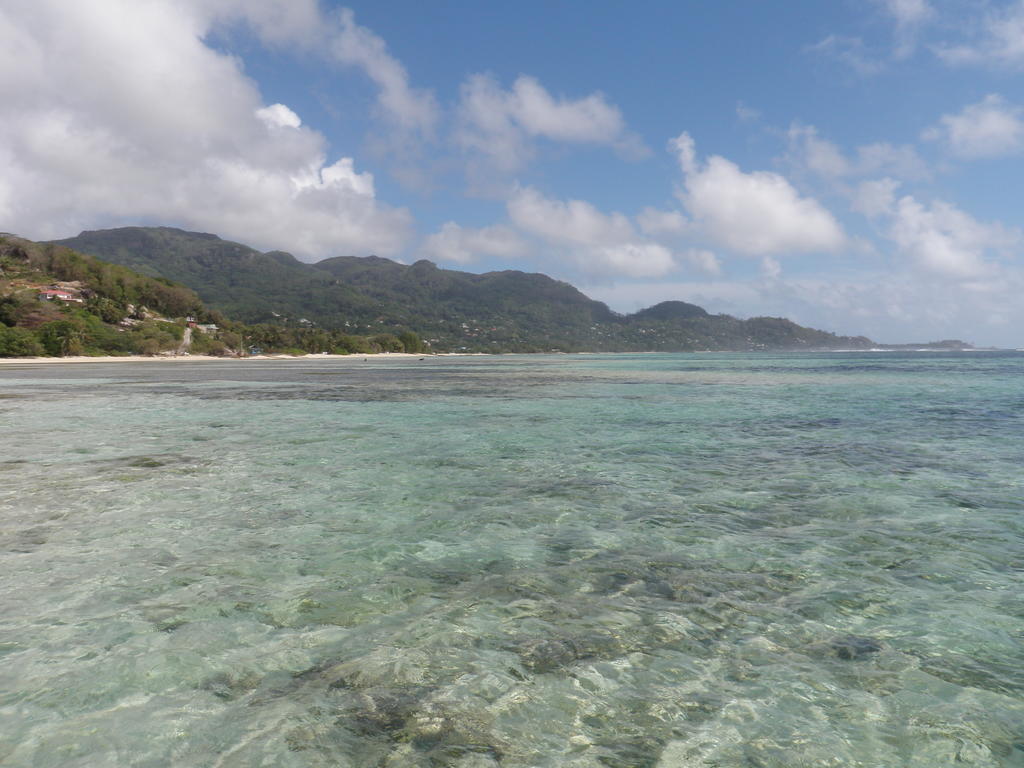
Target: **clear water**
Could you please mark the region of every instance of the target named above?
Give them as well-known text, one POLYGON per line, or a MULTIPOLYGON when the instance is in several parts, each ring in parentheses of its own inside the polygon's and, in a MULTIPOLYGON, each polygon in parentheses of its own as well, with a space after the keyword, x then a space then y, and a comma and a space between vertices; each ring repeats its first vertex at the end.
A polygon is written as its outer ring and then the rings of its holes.
POLYGON ((690 767, 688 766, 1024 766, 1024 354, 661 355, 395 359, 2 367, 0 377, 0 762, 5 766, 463 766, 690 767))

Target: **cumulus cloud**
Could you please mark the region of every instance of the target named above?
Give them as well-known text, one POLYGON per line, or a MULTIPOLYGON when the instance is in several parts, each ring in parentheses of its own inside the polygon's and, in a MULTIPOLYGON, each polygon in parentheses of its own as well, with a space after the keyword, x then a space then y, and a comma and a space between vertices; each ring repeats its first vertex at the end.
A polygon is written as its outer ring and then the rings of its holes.
POLYGON ((449 221, 442 226, 441 230, 427 237, 419 252, 426 258, 463 264, 470 264, 481 256, 492 256, 504 258, 515 258, 521 256, 526 250, 527 246, 521 237, 512 229, 499 225, 481 228, 464 228, 454 222, 449 221))
POLYGON ((627 242, 636 235, 628 218, 620 213, 604 214, 591 204, 581 200, 560 201, 547 198, 535 189, 522 187, 507 203, 510 218, 521 228, 544 239, 578 245, 591 245, 603 242, 627 242))
POLYGON ((299 128, 302 123, 298 115, 285 105, 278 103, 255 110, 255 115, 267 125, 273 128, 299 128))
POLYGON ((716 276, 722 273, 721 263, 715 254, 711 251, 706 249, 690 248, 683 252, 682 256, 685 261, 690 265, 699 273, 711 276, 716 276))
POLYGON ((898 200, 892 213, 891 237, 902 252, 926 269, 938 275, 955 278, 977 278, 993 275, 993 265, 985 258, 988 251, 1009 249, 1020 244, 1020 235, 997 224, 983 224, 949 203, 938 201, 925 205, 908 195, 898 200))
POLYGON ((922 25, 934 16, 934 10, 927 0, 876 0, 883 10, 895 23, 896 44, 893 53, 894 58, 904 58, 910 55, 915 50, 918 30, 922 25))
POLYGON ((955 45, 940 45, 935 48, 936 53, 950 65, 987 65, 1016 69, 1024 66, 1024 0, 1018 0, 1002 8, 988 12, 983 18, 980 28, 968 42, 955 45))
POLYGON ((848 178, 882 174, 905 179, 925 179, 929 174, 927 166, 912 146, 878 142, 857 147, 852 155, 848 156, 834 143, 821 137, 816 127, 794 123, 787 132, 788 145, 786 158, 793 167, 803 172, 808 172, 830 181, 848 178))
POLYGON ((651 207, 646 207, 636 217, 637 223, 644 234, 656 237, 666 235, 681 235, 687 231, 687 221, 682 214, 674 210, 662 210, 651 207))
POLYGON ((321 13, 318 0, 291 0, 284 2, 277 0, 180 0, 179 6, 190 6, 197 9, 219 24, 241 22, 248 25, 263 40, 274 45, 297 44, 317 49, 326 43, 330 29, 321 13))
POLYGON ((886 13, 900 26, 912 26, 920 24, 927 20, 934 14, 934 10, 926 0, 876 0, 886 13))
POLYGON ((586 272, 615 276, 644 277, 661 276, 673 270, 677 265, 672 251, 664 245, 639 236, 630 219, 617 211, 606 215, 588 202, 579 200, 560 201, 547 198, 533 188, 520 188, 507 202, 508 213, 512 222, 523 231, 538 238, 575 261, 586 272))
POLYGON ((858 186, 852 198, 852 209, 870 218, 877 218, 892 210, 895 202, 895 193, 901 184, 894 179, 888 178, 865 181, 858 186))
POLYGON ((927 179, 931 173, 926 163, 911 145, 896 145, 886 142, 877 142, 857 147, 856 152, 857 159, 854 168, 859 175, 871 175, 883 173, 909 180, 927 179))
POLYGON ((1024 241, 1020 232, 997 223, 980 222, 950 203, 939 200, 924 204, 910 194, 897 198, 898 181, 886 178, 861 183, 854 199, 854 208, 885 225, 883 233, 895 246, 898 253, 919 269, 938 278, 965 281, 991 278, 997 274, 999 266, 992 256, 998 254, 1009 255, 1019 250, 1024 241))
POLYGON ((722 247, 742 254, 760 257, 785 253, 830 252, 839 249, 846 242, 841 227, 831 214, 814 199, 801 196, 788 180, 776 173, 763 171, 746 173, 724 157, 712 155, 703 165, 698 161, 693 139, 684 132, 670 143, 684 173, 680 199, 696 225, 704 235, 722 247))
POLYGON ((942 116, 937 124, 924 132, 924 139, 944 141, 954 154, 967 158, 993 157, 1017 153, 1024 147, 1024 109, 1010 104, 998 94, 989 94, 980 102, 966 106, 960 113, 942 116))
POLYGON ((521 76, 517 78, 510 89, 504 89, 492 75, 477 74, 468 78, 463 85, 457 113, 456 141, 462 149, 485 158, 488 165, 501 172, 514 172, 524 165, 535 155, 534 140, 540 138, 561 142, 609 146, 627 155, 640 155, 647 151, 639 138, 628 130, 620 111, 598 92, 576 100, 553 97, 536 78, 521 76))
POLYGON ((888 50, 879 46, 870 46, 859 36, 830 34, 804 50, 836 60, 864 77, 881 73, 891 62, 906 59, 915 52, 921 28, 937 14, 928 0, 873 0, 874 4, 893 25, 893 46, 888 50))
POLYGON ((384 41, 370 30, 356 24, 353 12, 349 9, 342 9, 339 14, 340 26, 331 41, 331 50, 340 61, 360 68, 379 87, 378 108, 381 114, 405 130, 419 132, 425 135, 431 135, 439 117, 439 110, 432 92, 411 87, 407 72, 400 62, 390 54, 384 41))
MULTIPOLYGON (((256 85, 244 75, 236 58, 220 54, 202 42, 217 22, 241 6, 170 1, 86 0, 69 4, 55 0, 41 0, 0 8, 0 86, 6 114, 0 125, 0 227, 38 238, 65 236, 82 228, 152 221, 214 231, 264 248, 288 248, 307 258, 348 253, 396 254, 408 242, 412 221, 408 212, 385 205, 376 200, 372 174, 356 171, 352 157, 327 158, 325 137, 303 125, 297 114, 284 104, 264 104, 256 85)), ((256 23, 267 23, 266 2, 248 4, 256 23)), ((308 23, 298 14, 289 35, 308 23)))
POLYGON ((815 174, 829 178, 835 178, 850 175, 853 171, 853 165, 844 155, 837 145, 820 137, 816 127, 792 124, 787 133, 790 160, 799 167, 815 174))

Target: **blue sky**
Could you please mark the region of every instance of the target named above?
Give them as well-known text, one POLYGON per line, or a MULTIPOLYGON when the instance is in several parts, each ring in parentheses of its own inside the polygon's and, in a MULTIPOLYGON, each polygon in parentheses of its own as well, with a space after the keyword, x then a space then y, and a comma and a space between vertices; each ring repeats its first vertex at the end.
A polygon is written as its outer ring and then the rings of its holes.
POLYGON ((701 3, 525 2, 514 3, 275 0, 19 0, 0 9, 0 93, 7 116, 0 127, 0 229, 38 238, 70 236, 83 229, 155 223, 211 232, 263 249, 287 249, 305 260, 375 253, 408 262, 421 258, 468 271, 515 269, 546 272, 627 313, 669 298, 741 316, 782 315, 816 327, 892 342, 961 337, 979 344, 1024 347, 1024 280, 1020 161, 1024 146, 1024 0, 800 0, 784 3, 737 0, 701 3))

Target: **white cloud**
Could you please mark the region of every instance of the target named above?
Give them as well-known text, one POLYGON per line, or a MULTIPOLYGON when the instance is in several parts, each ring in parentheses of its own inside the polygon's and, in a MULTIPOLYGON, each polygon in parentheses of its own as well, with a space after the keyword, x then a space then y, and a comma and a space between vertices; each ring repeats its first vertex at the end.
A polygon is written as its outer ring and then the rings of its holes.
POLYGON ((676 267, 672 252, 664 246, 654 242, 629 242, 613 245, 595 246, 588 255, 592 260, 595 256, 599 265, 607 269, 615 275, 622 275, 632 277, 649 277, 667 274, 676 267))
POLYGON ((926 0, 875 0, 895 23, 896 27, 895 33, 896 41, 893 57, 897 59, 905 58, 914 52, 916 45, 918 28, 934 16, 934 10, 926 0))
POLYGON ((936 53, 949 64, 958 65, 991 65, 1000 67, 1017 68, 1024 66, 1024 0, 1019 0, 1002 8, 991 11, 984 16, 980 29, 970 42, 957 45, 936 46, 936 53))
POLYGON ((853 172, 852 164, 847 159, 837 145, 820 137, 815 127, 793 123, 787 133, 790 159, 799 167, 821 176, 832 178, 847 176, 853 172))
POLYGON ((781 276, 782 268, 778 260, 769 256, 762 257, 761 268, 761 272, 765 279, 771 281, 777 280, 781 276))
POLYGON ((481 255, 505 258, 515 258, 521 256, 526 250, 526 244, 518 234, 509 228, 499 225, 477 229, 461 227, 454 222, 446 222, 440 231, 427 237, 421 249, 421 254, 427 258, 464 264, 472 263, 481 255))
POLYGON ((190 5, 212 18, 215 23, 228 23, 240 21, 249 25, 263 41, 277 45, 298 43, 310 47, 323 46, 331 27, 321 15, 318 0, 289 0, 285 3, 278 0, 179 0, 180 5, 190 5))
POLYGON ((869 218, 876 218, 888 213, 893 209, 895 201, 895 193, 900 185, 898 181, 890 178, 885 178, 877 180, 864 181, 857 188, 853 196, 851 207, 869 218))
POLYGON ((285 105, 279 103, 266 107, 255 110, 255 115, 267 125, 272 127, 283 128, 297 128, 301 127, 301 120, 298 115, 285 105))
POLYGON ((876 0, 895 21, 899 26, 910 26, 920 24, 927 20, 934 14, 934 10, 926 0, 876 0))
POLYGON ((511 173, 526 164, 534 155, 533 140, 539 138, 562 142, 610 146, 626 154, 639 155, 646 151, 640 139, 628 130, 619 110, 598 93, 574 100, 553 97, 534 77, 518 76, 510 90, 504 90, 494 77, 484 74, 477 74, 468 78, 462 87, 457 119, 456 141, 463 149, 483 156, 494 169, 511 173))
POLYGON ((702 165, 698 164, 693 139, 684 132, 670 143, 678 158, 684 177, 680 197, 690 216, 707 237, 724 248, 747 255, 756 256, 776 255, 788 252, 828 252, 837 250, 846 242, 841 227, 831 214, 814 199, 802 197, 782 175, 770 172, 744 173, 732 162, 720 156, 712 156, 702 165))
POLYGON ((999 94, 989 94, 980 102, 966 106, 960 113, 942 116, 937 125, 924 132, 924 139, 945 141, 953 153, 968 158, 993 157, 1017 153, 1024 147, 1024 109, 1009 104, 999 94))
MULTIPOLYGON (((407 243, 412 223, 409 214, 376 201, 372 174, 356 172, 352 158, 327 159, 325 137, 303 125, 298 115, 284 104, 265 105, 255 84, 244 75, 237 59, 214 51, 202 41, 231 6, 173 2, 169 0, 83 0, 70 4, 56 0, 40 0, 0 8, 0 86, 6 115, 0 123, 0 227, 38 238, 66 236, 84 228, 150 221, 212 231, 265 248, 288 248, 307 258, 350 253, 396 254, 407 243)), ((255 2, 249 6, 254 15, 271 4, 255 2)))
POLYGON ((950 203, 936 200, 926 205, 910 195, 895 197, 900 183, 890 178, 861 182, 853 199, 853 209, 886 226, 882 233, 896 246, 897 252, 922 273, 945 279, 968 280, 994 277, 1000 266, 990 257, 994 254, 1010 255, 1019 250, 1024 241, 1020 232, 997 223, 982 223, 950 203))
POLYGON ((713 252, 706 249, 691 248, 685 251, 682 255, 683 259, 693 267, 698 272, 706 275, 715 276, 720 275, 722 271, 721 263, 713 252))
POLYGON ((834 59, 847 66, 862 76, 878 75, 892 62, 906 59, 915 52, 921 28, 937 14, 928 0, 873 0, 874 4, 893 24, 893 44, 890 50, 879 47, 869 47, 862 37, 833 34, 829 34, 814 45, 808 46, 805 50, 834 59))
POLYGON ((410 87, 407 73, 401 63, 390 54, 384 41, 370 30, 355 23, 354 14, 350 9, 341 9, 339 16, 340 25, 331 42, 331 49, 340 62, 360 67, 379 88, 378 108, 382 115, 396 123, 402 129, 431 135, 439 118, 439 109, 431 92, 410 87))
POLYGON ((788 146, 786 158, 796 169, 812 173, 833 182, 846 178, 852 177, 883 174, 904 179, 921 179, 929 176, 929 169, 914 148, 908 145, 897 146, 886 142, 878 142, 857 147, 852 157, 848 157, 835 143, 821 137, 815 127, 793 123, 787 133, 788 146))
POLYGON ((549 241, 577 245, 596 245, 602 243, 626 243, 635 237, 635 232, 627 217, 619 213, 604 214, 588 202, 580 200, 559 201, 546 198, 533 188, 523 188, 510 198, 507 204, 509 215, 513 222, 522 229, 549 241))
POLYGON ((927 270, 938 275, 953 278, 978 278, 992 275, 994 266, 985 257, 990 250, 1007 250, 1020 245, 1020 234, 1007 230, 1002 225, 981 223, 949 203, 937 201, 925 206, 909 195, 898 200, 892 213, 891 237, 901 251, 927 270))
POLYGON ((911 145, 894 145, 887 142, 878 142, 857 147, 857 158, 854 168, 858 175, 872 175, 883 173, 909 180, 927 179, 931 173, 926 163, 911 145))
POLYGON ((736 104, 735 110, 738 120, 743 123, 751 123, 756 122, 761 119, 762 116, 760 110, 748 106, 741 101, 736 104))
POLYGON ((636 217, 637 223, 644 234, 656 237, 664 235, 679 235, 685 233, 687 228, 687 221, 678 211, 670 210, 661 210, 651 207, 646 207, 636 217))
POLYGON ((516 226, 543 241, 572 260, 585 272, 615 276, 642 277, 661 276, 673 270, 677 265, 672 251, 663 245, 639 236, 630 220, 621 213, 604 214, 586 201, 577 200, 561 201, 547 198, 532 188, 520 188, 507 202, 509 217, 516 226))
POLYGON ((247 24, 263 42, 280 47, 294 46, 360 69, 378 88, 377 109, 382 118, 404 129, 430 135, 440 117, 440 111, 432 92, 411 86, 405 67, 388 51, 385 41, 371 30, 356 23, 353 11, 346 7, 331 13, 324 13, 320 0, 176 0, 176 6, 202 19, 206 27, 239 23, 247 24))

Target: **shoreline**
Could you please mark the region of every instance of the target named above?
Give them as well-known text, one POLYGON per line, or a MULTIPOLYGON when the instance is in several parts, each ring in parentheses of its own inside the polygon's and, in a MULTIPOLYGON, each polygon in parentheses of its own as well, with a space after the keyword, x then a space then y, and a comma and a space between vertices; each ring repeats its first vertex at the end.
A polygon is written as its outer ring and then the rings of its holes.
POLYGON ((537 355, 555 354, 566 355, 586 355, 609 354, 636 355, 678 354, 811 353, 817 354, 836 353, 947 353, 1024 351, 1020 349, 975 348, 951 350, 922 348, 903 349, 871 348, 866 349, 778 350, 696 350, 688 352, 672 352, 654 351, 632 352, 514 353, 459 352, 420 353, 390 352, 341 355, 326 353, 312 353, 298 356, 285 354, 249 355, 243 357, 199 355, 158 355, 35 357, 0 357, 0 366, 21 365, 109 363, 166 363, 170 364, 192 362, 212 363, 223 362, 287 360, 353 360, 398 358, 403 359, 419 359, 453 357, 490 357, 514 354, 537 355))
POLYGON ((290 360, 351 360, 400 358, 407 359, 420 359, 455 356, 481 356, 487 353, 400 353, 392 352, 343 355, 327 354, 310 354, 298 356, 284 354, 276 355, 249 355, 242 357, 198 355, 164 355, 144 356, 140 355, 118 356, 77 356, 55 357, 0 357, 0 366, 24 364, 32 365, 49 364, 112 363, 176 363, 199 362, 207 363, 251 361, 290 360))

